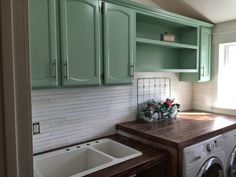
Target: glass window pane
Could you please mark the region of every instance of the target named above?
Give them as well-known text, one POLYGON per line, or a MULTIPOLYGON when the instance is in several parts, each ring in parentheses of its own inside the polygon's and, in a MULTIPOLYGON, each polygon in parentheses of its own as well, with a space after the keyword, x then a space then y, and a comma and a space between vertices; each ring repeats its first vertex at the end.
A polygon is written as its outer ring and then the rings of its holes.
POLYGON ((220 44, 219 49, 219 64, 218 83, 218 97, 217 106, 221 107, 232 108, 236 109, 236 78, 235 80, 236 74, 236 43, 229 43, 225 44, 220 44))

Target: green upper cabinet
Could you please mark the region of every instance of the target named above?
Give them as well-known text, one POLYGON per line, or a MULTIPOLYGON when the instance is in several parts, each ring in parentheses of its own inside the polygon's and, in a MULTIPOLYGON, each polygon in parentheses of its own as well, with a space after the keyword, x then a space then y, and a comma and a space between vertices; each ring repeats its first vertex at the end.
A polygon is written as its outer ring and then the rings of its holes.
POLYGON ((61 31, 61 43, 62 65, 62 86, 71 86, 94 85, 100 85, 100 37, 99 14, 99 2, 95 0, 60 0, 60 9, 61 31))
POLYGON ((200 27, 200 31, 199 54, 199 68, 197 73, 188 73, 180 74, 180 80, 182 81, 201 82, 205 82, 210 81, 211 77, 211 37, 212 29, 210 28, 204 27, 200 27))
POLYGON ((211 29, 205 27, 201 27, 200 34, 200 63, 199 82, 203 82, 210 81, 211 69, 211 29))
POLYGON ((30 42, 30 52, 31 68, 31 72, 32 88, 43 88, 54 87, 58 86, 58 66, 59 62, 58 47, 58 33, 57 28, 58 30, 57 5, 56 0, 29 0, 29 25, 30 32, 29 36, 30 42))
POLYGON ((101 74, 104 74, 103 81, 105 85, 111 85, 132 84, 134 72, 179 72, 181 80, 204 82, 210 80, 211 29, 213 25, 186 17, 157 9, 144 7, 136 3, 122 0, 55 0, 29 0, 29 28, 31 71, 32 88, 78 87, 83 86, 100 85, 101 81, 101 74), (166 32, 175 35, 176 40, 173 42, 162 41, 161 35, 166 32))
POLYGON ((134 17, 134 12, 132 9, 121 6, 108 3, 104 3, 104 69, 105 75, 104 79, 105 84, 128 84, 132 83, 134 71, 134 47, 135 35, 134 22, 135 24, 134 17))

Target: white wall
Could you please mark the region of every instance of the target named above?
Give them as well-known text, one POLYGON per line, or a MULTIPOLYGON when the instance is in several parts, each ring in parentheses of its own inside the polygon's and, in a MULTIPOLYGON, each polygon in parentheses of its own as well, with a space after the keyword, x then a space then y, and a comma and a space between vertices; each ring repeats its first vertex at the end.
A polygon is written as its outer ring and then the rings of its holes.
POLYGON ((218 74, 217 76, 218 70, 218 62, 219 44, 222 43, 232 42, 236 42, 236 20, 228 22, 220 23, 216 25, 213 31, 213 37, 212 58, 212 78, 211 82, 193 84, 193 107, 194 109, 210 111, 215 112, 232 114, 236 115, 236 111, 232 110, 225 110, 217 108, 214 104, 216 103, 217 99, 217 87, 218 81, 217 83, 218 74))
POLYGON ((172 94, 172 98, 175 98, 177 102, 181 104, 183 110, 191 109, 192 93, 192 84, 185 82, 179 82, 178 75, 170 73, 136 73, 134 84, 126 86, 112 86, 92 87, 72 89, 67 89, 32 91, 32 100, 33 122, 39 121, 41 125, 41 134, 33 136, 33 140, 34 152, 38 152, 87 140, 115 133, 115 126, 117 123, 135 120, 136 116, 137 93, 136 84, 136 78, 147 77, 171 77, 172 94))

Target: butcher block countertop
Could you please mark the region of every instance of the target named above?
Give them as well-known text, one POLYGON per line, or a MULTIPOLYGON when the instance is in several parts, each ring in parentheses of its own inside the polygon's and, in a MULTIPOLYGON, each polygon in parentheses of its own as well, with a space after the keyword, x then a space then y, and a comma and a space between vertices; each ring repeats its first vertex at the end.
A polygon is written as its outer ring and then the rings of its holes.
POLYGON ((136 121, 118 124, 117 129, 146 139, 160 143, 164 145, 172 147, 176 149, 182 149, 188 146, 195 144, 199 142, 229 131, 236 129, 236 117, 227 115, 209 113, 197 112, 183 112, 178 115, 177 119, 155 123, 140 123, 136 121))

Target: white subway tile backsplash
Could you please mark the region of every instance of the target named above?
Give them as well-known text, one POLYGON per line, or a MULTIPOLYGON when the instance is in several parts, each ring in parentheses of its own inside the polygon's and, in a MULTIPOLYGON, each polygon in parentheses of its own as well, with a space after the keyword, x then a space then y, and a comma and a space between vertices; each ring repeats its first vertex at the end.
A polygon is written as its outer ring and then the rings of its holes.
POLYGON ((135 120, 136 116, 137 92, 136 78, 161 77, 171 77, 172 94, 172 98, 175 98, 177 102, 181 104, 182 110, 192 109, 191 101, 192 99, 192 84, 187 82, 179 82, 177 74, 169 73, 136 73, 135 80, 133 85, 113 86, 87 87, 83 88, 71 89, 32 90, 32 112, 33 122, 38 121, 40 122, 41 134, 33 136, 33 143, 34 153, 35 153, 66 145, 100 137, 115 133, 115 125, 118 123, 135 120))

